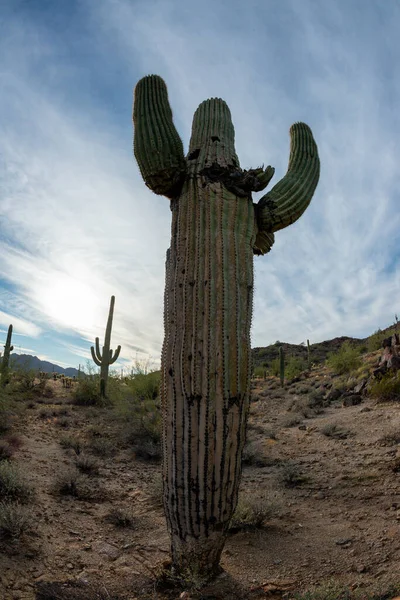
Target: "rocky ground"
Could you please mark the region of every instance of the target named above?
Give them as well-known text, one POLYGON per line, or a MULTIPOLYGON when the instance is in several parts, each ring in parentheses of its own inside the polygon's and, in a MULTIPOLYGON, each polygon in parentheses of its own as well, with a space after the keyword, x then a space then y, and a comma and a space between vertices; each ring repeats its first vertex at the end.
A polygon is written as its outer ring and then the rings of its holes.
POLYGON ((154 581, 158 566, 168 558, 169 543, 160 502, 159 464, 138 459, 126 448, 118 449, 114 443, 116 426, 108 409, 74 406, 70 392, 61 388, 60 382, 51 382, 55 396, 32 403, 19 415, 7 436, 14 450, 11 462, 19 466, 34 489, 34 495, 27 504, 31 517, 31 529, 14 542, 3 540, 0 551, 0 599, 5 600, 111 600, 126 600, 158 598, 292 598, 313 586, 336 582, 369 598, 392 599, 391 589, 400 582, 400 403, 383 404, 364 396, 348 401, 333 392, 336 380, 326 367, 315 367, 310 374, 282 389, 276 377, 253 382, 253 396, 242 482, 242 507, 251 502, 264 516, 263 526, 234 529, 225 546, 222 563, 225 572, 214 586, 198 595, 156 588, 154 581), (77 476, 77 466, 85 471, 77 476))

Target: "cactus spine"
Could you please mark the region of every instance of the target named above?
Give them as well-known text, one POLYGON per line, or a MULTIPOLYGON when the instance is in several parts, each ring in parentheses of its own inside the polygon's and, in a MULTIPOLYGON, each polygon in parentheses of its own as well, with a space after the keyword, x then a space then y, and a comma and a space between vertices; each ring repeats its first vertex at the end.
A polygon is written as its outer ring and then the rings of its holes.
POLYGON ((101 353, 99 343, 99 338, 95 337, 95 349, 92 345, 91 350, 92 358, 96 365, 100 366, 100 395, 104 398, 106 397, 109 365, 114 363, 118 359, 121 348, 120 344, 114 353, 110 348, 112 324, 115 300, 113 295, 111 299, 109 312, 105 335, 104 345, 101 353))
POLYGON ((4 386, 9 382, 9 364, 10 354, 14 348, 11 344, 11 342, 13 327, 10 323, 8 330, 6 341, 4 348, 4 352, 1 364, 1 385, 4 386))
POLYGON ((284 386, 285 368, 285 363, 284 350, 282 346, 280 346, 279 350, 279 354, 280 374, 280 380, 282 388, 284 386))
POLYGON ((171 538, 172 568, 175 574, 183 573, 198 583, 212 578, 216 573, 231 518, 236 507, 241 470, 241 460, 250 395, 251 357, 250 338, 253 292, 253 254, 264 254, 271 249, 275 231, 294 222, 308 206, 317 184, 319 175, 319 162, 316 144, 308 125, 299 123, 291 127, 291 151, 287 175, 255 205, 250 192, 264 189, 273 175, 274 168, 241 170, 234 146, 234 130, 228 105, 220 99, 211 99, 200 104, 194 116, 188 156, 184 157, 182 143, 173 123, 166 85, 160 77, 151 75, 140 80, 135 89, 133 116, 135 133, 134 153, 146 185, 155 193, 171 198, 172 219, 171 244, 166 256, 166 280, 164 300, 164 341, 162 353, 163 469, 164 506, 171 538))

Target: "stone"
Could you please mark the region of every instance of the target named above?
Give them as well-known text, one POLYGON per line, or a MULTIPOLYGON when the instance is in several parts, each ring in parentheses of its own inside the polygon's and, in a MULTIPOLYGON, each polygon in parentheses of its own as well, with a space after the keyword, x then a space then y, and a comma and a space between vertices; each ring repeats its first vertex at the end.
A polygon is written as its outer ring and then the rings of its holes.
POLYGON ((367 379, 362 379, 354 388, 354 393, 356 394, 360 394, 365 388, 367 383, 367 379))
POLYGON ((352 394, 343 398, 342 406, 345 407, 351 406, 358 405, 362 402, 362 399, 361 395, 357 394, 352 394))
POLYGON ((342 392, 336 388, 334 388, 330 390, 326 396, 326 400, 329 402, 333 402, 338 399, 342 396, 342 392))

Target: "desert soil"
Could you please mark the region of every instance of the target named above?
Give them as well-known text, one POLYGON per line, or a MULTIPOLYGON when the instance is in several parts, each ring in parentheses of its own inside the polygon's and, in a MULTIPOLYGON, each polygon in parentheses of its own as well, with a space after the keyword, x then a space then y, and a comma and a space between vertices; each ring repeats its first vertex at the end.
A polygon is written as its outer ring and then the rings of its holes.
MULTIPOLYGON (((307 380, 281 390, 276 378, 254 382, 248 438, 262 454, 264 466, 244 466, 241 489, 253 498, 264 498, 276 507, 262 528, 231 533, 227 541, 221 562, 225 572, 213 589, 199 598, 292 598, 295 593, 332 580, 370 592, 400 581, 400 406, 396 404, 378 404, 366 397, 360 405, 344 407, 337 401, 293 426, 288 426, 292 405, 331 377, 325 366, 314 369, 307 380), (336 424, 343 435, 338 438, 325 436, 321 430, 328 424, 336 424), (289 468, 295 475, 295 486, 284 480, 289 468)), ((85 476, 94 490, 93 497, 83 500, 54 492, 55 480, 74 466, 76 453, 60 446, 61 436, 70 435, 84 439, 96 435, 113 441, 113 425, 106 410, 74 406, 69 392, 57 382, 50 382, 56 395, 27 409, 14 424, 12 431, 22 442, 13 459, 23 470, 35 489, 35 498, 32 504, 34 531, 15 544, 3 544, 0 550, 0 599, 5 600, 33 600, 38 589, 46 590, 46 582, 62 582, 54 593, 40 598, 92 598, 91 594, 69 595, 67 590, 98 589, 98 597, 122 600, 154 598, 179 598, 180 592, 156 591, 154 584, 155 566, 168 558, 169 542, 162 509, 154 500, 154 485, 160 468, 158 464, 137 460, 127 448, 99 458, 100 469, 97 477, 85 476), (133 514, 133 522, 128 527, 118 527, 105 518, 114 508, 133 514), (43 408, 54 409, 55 415, 43 417, 43 408), (60 407, 67 410, 67 415, 56 415, 60 407)))

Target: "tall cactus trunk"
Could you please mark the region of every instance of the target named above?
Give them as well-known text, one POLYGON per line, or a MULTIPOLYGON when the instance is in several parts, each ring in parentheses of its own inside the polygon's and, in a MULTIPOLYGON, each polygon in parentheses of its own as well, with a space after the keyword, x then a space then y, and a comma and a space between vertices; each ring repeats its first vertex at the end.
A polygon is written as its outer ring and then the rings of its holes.
POLYGON ((163 458, 164 505, 171 541, 173 574, 197 584, 207 581, 216 573, 231 518, 236 507, 241 470, 241 460, 250 395, 250 334, 253 288, 253 256, 269 252, 274 242, 274 232, 295 222, 308 206, 318 181, 319 163, 317 148, 309 127, 301 122, 290 127, 291 149, 287 174, 255 206, 251 194, 265 189, 274 173, 273 167, 242 170, 235 150, 233 126, 229 109, 223 100, 215 98, 201 103, 194 115, 188 156, 184 158, 182 142, 174 125, 165 82, 155 74, 140 79, 135 89, 133 117, 135 127, 134 152, 145 184, 156 193, 171 199, 172 219, 171 246, 167 254, 164 318, 165 335, 162 356, 163 458))
POLYGON ((253 278, 254 209, 251 200, 239 198, 218 183, 204 187, 200 177, 186 183, 178 202, 173 202, 172 238, 167 267, 165 298, 165 339, 162 360, 162 400, 164 421, 164 504, 172 541, 173 564, 180 571, 201 572, 206 578, 216 572, 231 517, 236 506, 241 468, 241 454, 244 443, 246 418, 249 404, 250 362, 250 328, 252 308, 253 278))

